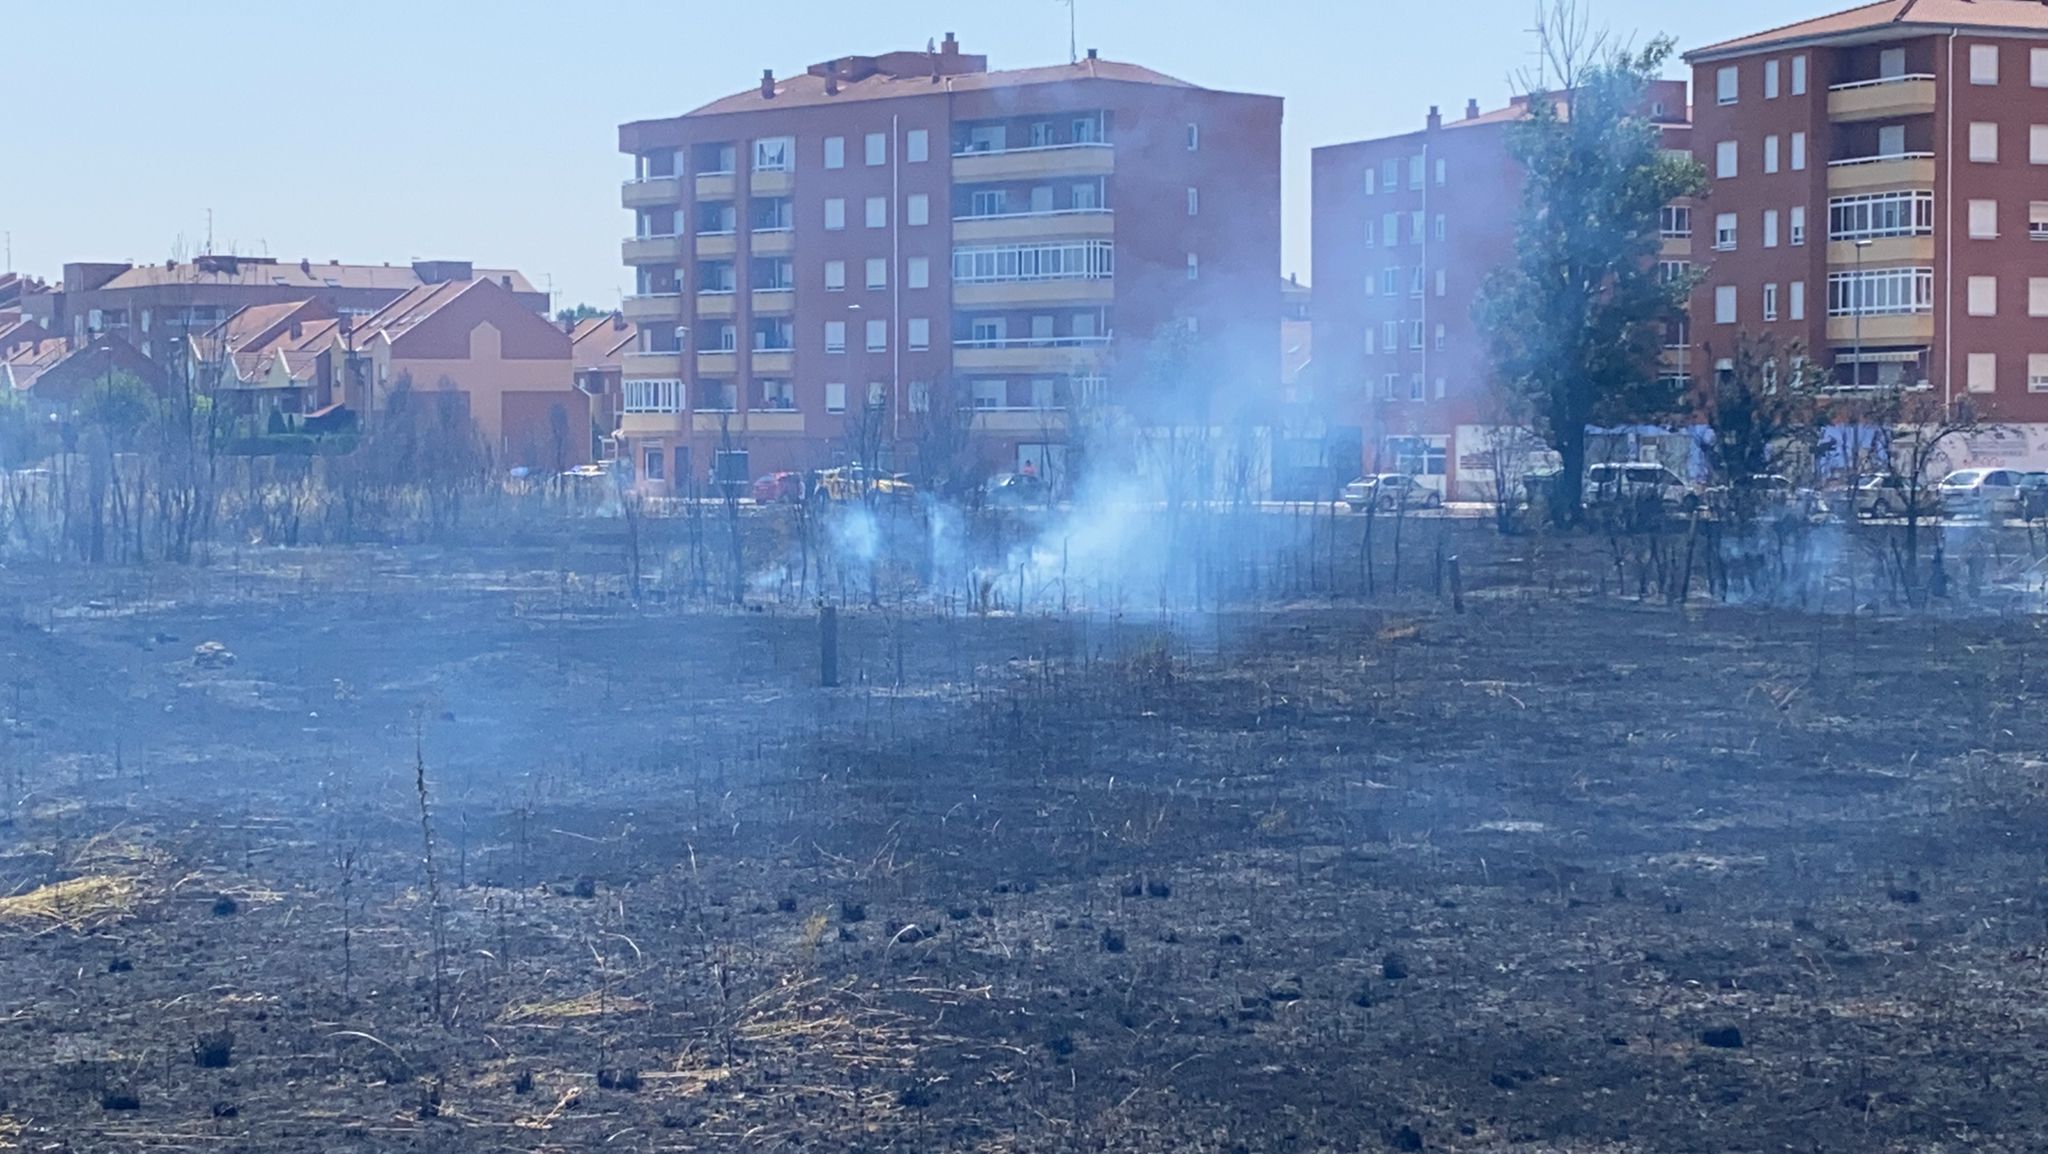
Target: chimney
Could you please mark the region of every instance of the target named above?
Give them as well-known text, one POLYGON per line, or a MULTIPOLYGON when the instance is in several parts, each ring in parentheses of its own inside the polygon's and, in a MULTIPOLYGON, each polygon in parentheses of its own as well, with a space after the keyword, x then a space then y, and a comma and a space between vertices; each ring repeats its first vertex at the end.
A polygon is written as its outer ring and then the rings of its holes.
POLYGON ((613 332, 623 331, 628 324, 620 311, 614 311, 611 318, 613 332))
POLYGON ((294 320, 290 327, 289 335, 291 340, 298 340, 302 338, 303 334, 303 329, 302 322, 294 320))
POLYGON ((1087 61, 1094 62, 1098 60, 1098 49, 1091 47, 1087 52, 1087 61))
POLYGON ((1427 129, 1434 130, 1441 128, 1442 118, 1439 106, 1431 105, 1427 117, 1427 129))
POLYGON ((824 90, 827 95, 835 95, 839 92, 838 71, 838 60, 827 61, 825 65, 825 83, 824 90))
POLYGON ((310 275, 310 260, 303 257, 299 264, 302 274, 306 275, 310 275))
POLYGON ((761 95, 763 99, 773 99, 775 95, 775 83, 772 69, 763 69, 761 85, 761 95))
POLYGON ((941 54, 945 56, 958 56, 959 48, 954 32, 948 31, 945 35, 940 48, 941 54))
POLYGON ((1471 120, 1477 119, 1480 114, 1479 102, 1474 98, 1470 98, 1467 103, 1464 119, 1471 120))

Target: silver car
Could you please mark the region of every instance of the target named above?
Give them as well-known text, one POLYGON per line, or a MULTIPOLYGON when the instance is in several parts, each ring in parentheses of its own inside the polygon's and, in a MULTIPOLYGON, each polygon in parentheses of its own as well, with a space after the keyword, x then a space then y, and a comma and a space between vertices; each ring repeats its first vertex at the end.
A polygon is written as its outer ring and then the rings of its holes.
POLYGON ((1946 510, 1975 512, 1988 517, 2017 516, 2020 510, 2022 473, 2018 470, 1999 468, 1971 468, 1954 471, 1942 479, 1937 490, 1942 507, 1946 510))
POLYGON ((1433 508, 1442 505, 1442 495, 1435 490, 1423 485, 1411 475, 1387 473, 1363 477, 1345 486, 1340 499, 1355 512, 1361 512, 1370 507, 1385 511, 1392 511, 1404 508, 1411 509, 1433 508))

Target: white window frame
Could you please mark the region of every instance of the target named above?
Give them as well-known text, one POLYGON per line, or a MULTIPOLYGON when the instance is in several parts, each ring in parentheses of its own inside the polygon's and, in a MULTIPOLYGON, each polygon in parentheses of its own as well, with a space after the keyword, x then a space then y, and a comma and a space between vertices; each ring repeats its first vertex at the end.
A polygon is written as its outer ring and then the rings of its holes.
POLYGON ((888 227, 888 208, 889 202, 887 196, 871 196, 864 199, 864 224, 867 229, 882 229, 888 227))
POLYGON ((2048 165, 2048 124, 2032 124, 2029 130, 2029 160, 2031 165, 2048 165))
POLYGON ((1807 166, 1807 135, 1805 131, 1794 131, 1790 137, 1790 170, 1795 171, 1804 171, 1807 166))
POLYGON ((622 381, 622 413, 674 413, 683 411, 685 390, 684 382, 678 379, 627 379, 622 381))
POLYGON ((1970 122, 1968 131, 1969 158, 1972 163, 1997 163, 1999 155, 1999 125, 1995 122, 1970 122))
POLYGON ((825 352, 829 354, 842 354, 846 352, 846 321, 825 321, 824 326, 824 338, 825 352))
POLYGON ((1788 316, 1791 321, 1802 321, 1806 319, 1806 281, 1795 281, 1790 283, 1788 316))
POLYGON ((1967 206, 1968 235, 1972 239, 1996 239, 1999 235, 1997 217, 1998 202, 1994 199, 1970 199, 1967 206))
POLYGON ((1726 65, 1719 68, 1716 75, 1716 96, 1718 106, 1730 106, 1739 102, 1739 65, 1726 65))
POLYGON ((1768 249, 1779 247, 1779 226, 1780 222, 1779 211, 1775 209, 1766 209, 1763 214, 1762 246, 1768 249))
POLYGON ((914 317, 908 320, 907 331, 907 341, 909 349, 913 351, 926 351, 930 346, 930 318, 914 317))
POLYGON ((906 202, 906 224, 911 227, 920 227, 928 225, 930 220, 930 198, 928 193, 911 193, 906 202))
POLYGON ((844 169, 845 160, 845 139, 842 135, 823 138, 823 167, 828 170, 844 169))
POLYGON ((2029 353, 2028 358, 2028 391, 2036 393, 2048 392, 2048 353, 2029 353))
POLYGON ((871 290, 887 289, 889 260, 885 257, 870 257, 865 260, 864 281, 865 287, 871 290))
POLYGON ((2030 277, 2028 281, 2029 293, 2029 306, 2028 315, 2033 318, 2041 318, 2048 317, 2048 277, 2030 277))
POLYGON ((789 172, 794 171, 796 165, 795 150, 795 138, 790 136, 760 138, 753 141, 753 171, 770 171, 789 172))
POLYGON ((1187 124, 1186 129, 1185 141, 1186 151, 1194 152, 1199 150, 1200 142, 1200 132, 1199 125, 1191 122, 1187 124))
POLYGON ((1715 173, 1716 179, 1736 179, 1739 175, 1739 142, 1734 140, 1725 140, 1717 143, 1715 173))
POLYGON ((1793 205, 1790 210, 1788 229, 1789 233, 1789 244, 1793 247, 1803 247, 1806 242, 1806 210, 1804 205, 1793 205))
POLYGON ((1933 268, 1897 267, 1858 271, 1850 270, 1830 273, 1828 279, 1828 315, 1832 317, 1906 315, 1924 315, 1933 313, 1933 268))
POLYGON ((1764 283, 1762 298, 1763 318, 1764 322, 1776 322, 1779 318, 1779 285, 1775 282, 1764 283))
POLYGON ((888 134, 883 132, 869 132, 864 135, 864 161, 867 167, 882 167, 888 163, 888 134))
POLYGON ((1966 308, 1968 316, 1984 318, 1997 317, 1998 278, 1994 276, 1969 276, 1966 283, 1966 308))
POLYGON ((1188 217, 1193 217, 1199 215, 1199 193, 1196 187, 1191 186, 1186 189, 1186 208, 1188 217))
POLYGON ((905 163, 926 163, 929 158, 929 129, 910 129, 906 135, 905 150, 905 163))
POLYGON ((1974 86, 1996 86, 1999 82, 2000 60, 2000 50, 1997 44, 1974 44, 1969 47, 1969 83, 1974 86))
POLYGON ((1739 296, 1736 285, 1723 285, 1715 287, 1714 296, 1715 324, 1720 325, 1733 325, 1738 322, 1739 296))
POLYGON ((1778 99, 1780 93, 1780 62, 1776 58, 1765 61, 1764 70, 1764 99, 1778 99))
POLYGON ((823 267, 824 286, 827 292, 844 291, 846 286, 846 268, 844 260, 826 260, 823 267))
POLYGON ((1198 280, 1200 275, 1200 265, 1198 255, 1193 252, 1188 252, 1186 258, 1186 279, 1190 281, 1198 280))
POLYGON ((1808 82, 1808 58, 1804 54, 1792 56, 1791 65, 1791 76, 1790 91, 1792 96, 1801 96, 1807 94, 1808 82))
POLYGON ((1995 393, 1997 372, 1997 358, 1995 353, 1979 352, 1966 353, 1966 389, 1972 393, 1995 393))
POLYGON ((846 412, 846 384, 842 382, 828 382, 825 386, 825 411, 830 414, 840 414, 846 412))
POLYGON ((1777 174, 1780 166, 1780 150, 1781 138, 1775 134, 1769 134, 1764 139, 1763 170, 1765 174, 1777 174))
POLYGON ((824 220, 824 228, 829 231, 837 231, 845 229, 845 199, 836 197, 826 199, 823 204, 824 220))
POLYGON ((866 351, 871 353, 887 351, 889 322, 886 318, 871 318, 866 321, 864 346, 866 351))
POLYGON ((1737 213, 1720 213, 1716 215, 1714 251, 1736 251, 1739 239, 1739 219, 1737 213))
POLYGON ((905 282, 905 287, 914 290, 930 288, 930 258, 923 256, 908 257, 905 282))

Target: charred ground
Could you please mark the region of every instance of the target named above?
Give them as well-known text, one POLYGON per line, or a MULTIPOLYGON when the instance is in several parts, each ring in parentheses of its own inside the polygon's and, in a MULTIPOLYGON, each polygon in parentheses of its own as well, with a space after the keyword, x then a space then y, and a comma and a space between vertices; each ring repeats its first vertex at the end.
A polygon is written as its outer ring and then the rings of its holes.
POLYGON ((1477 579, 1467 612, 1389 592, 1376 608, 1306 603, 1161 621, 848 608, 843 689, 816 689, 816 623, 806 614, 635 609, 531 553, 383 551, 262 555, 188 574, 9 570, 3 771, 12 820, 0 832, 0 975, 0 1142, 51 1150, 943 1149, 1092 1150, 2028 1150, 2048 1114, 2038 1022, 2045 972, 2042 687, 2048 644, 2033 617, 1816 617, 1728 607, 1683 611, 1477 579), (194 663, 204 641, 231 651, 233 664, 194 663), (422 765, 434 868, 423 868, 422 765))

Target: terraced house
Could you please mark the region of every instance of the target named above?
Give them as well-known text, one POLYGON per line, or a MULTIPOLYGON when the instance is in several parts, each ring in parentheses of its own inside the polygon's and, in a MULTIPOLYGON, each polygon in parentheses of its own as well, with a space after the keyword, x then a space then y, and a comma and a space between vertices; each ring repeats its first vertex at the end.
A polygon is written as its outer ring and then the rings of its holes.
POLYGON ((969 443, 989 467, 1061 472, 1072 412, 1135 385, 1150 343, 1169 331, 1193 349, 1184 414, 1205 420, 1213 390, 1272 393, 1278 349, 1280 99, 1205 90, 1134 64, 1087 58, 1058 66, 995 72, 948 36, 926 50, 838 58, 725 98, 679 117, 623 124, 618 141, 635 166, 622 194, 635 226, 623 249, 636 289, 623 305, 639 336, 623 365, 619 450, 651 490, 856 459, 908 469, 921 428, 969 409, 969 443))

